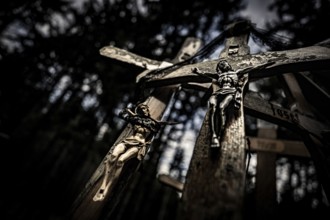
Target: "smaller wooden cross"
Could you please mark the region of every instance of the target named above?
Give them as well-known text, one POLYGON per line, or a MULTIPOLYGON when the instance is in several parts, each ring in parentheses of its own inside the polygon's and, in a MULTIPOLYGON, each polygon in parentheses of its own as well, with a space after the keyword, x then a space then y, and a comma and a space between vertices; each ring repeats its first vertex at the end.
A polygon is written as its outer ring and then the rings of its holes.
MULTIPOLYGON (((152 94, 140 103, 143 109, 136 106, 134 110, 130 109, 124 109, 124 116, 130 123, 123 131, 111 148, 99 166, 89 180, 84 189, 76 199, 69 214, 72 220, 97 220, 106 210, 109 214, 113 209, 122 195, 122 189, 127 184, 128 180, 139 167, 139 163, 134 163, 126 164, 134 157, 139 159, 143 159, 144 153, 148 151, 150 142, 152 141, 153 136, 163 122, 161 120, 169 102, 178 85, 171 85, 152 90, 152 94), (126 144, 134 147, 125 152, 126 144), (124 170, 131 171, 125 176, 121 175, 124 170), (113 190, 116 186, 116 191, 113 190)), ((188 57, 196 53, 201 45, 201 41, 195 38, 187 38, 176 57, 171 62, 161 62, 142 57, 124 50, 111 46, 107 46, 101 49, 100 53, 105 56, 139 66, 147 69, 137 76, 137 80, 155 69, 171 65, 177 62, 181 62, 188 57)))

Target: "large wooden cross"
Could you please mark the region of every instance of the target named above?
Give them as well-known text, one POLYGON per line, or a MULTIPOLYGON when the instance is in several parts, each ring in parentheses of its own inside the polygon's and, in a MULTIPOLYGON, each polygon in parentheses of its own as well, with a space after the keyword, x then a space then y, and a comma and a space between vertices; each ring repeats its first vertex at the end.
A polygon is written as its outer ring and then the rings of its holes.
MULTIPOLYGON (((226 129, 224 141, 220 156, 214 160, 210 160, 209 135, 209 121, 207 115, 196 143, 183 192, 183 216, 187 219, 216 219, 220 216, 230 219, 239 219, 241 212, 245 174, 245 148, 243 109, 240 109, 241 113, 226 129)), ((260 65, 268 62, 272 64, 261 70, 249 73, 249 80, 251 81, 266 77, 281 75, 286 73, 326 69, 330 69, 330 52, 328 44, 324 44, 298 49, 282 51, 272 51, 254 55, 248 54, 247 45, 247 34, 238 36, 232 36, 227 39, 225 48, 221 54, 220 59, 225 58, 236 69, 260 65)), ((324 189, 328 199, 330 195, 330 155, 328 149, 329 141, 324 135, 329 129, 329 124, 318 121, 314 118, 310 117, 311 113, 306 108, 302 112, 289 110, 266 101, 256 94, 249 92, 244 95, 244 108, 247 114, 287 127, 296 131, 301 135, 314 161, 324 189)), ((210 86, 203 83, 191 70, 197 65, 193 64, 184 66, 159 79, 153 79, 146 83, 150 86, 155 86, 179 83, 196 89, 210 86)), ((214 71, 219 60, 206 61, 198 64, 198 68, 202 71, 207 72, 214 71)), ((326 94, 319 87, 313 89, 326 94)), ((307 81, 314 85, 312 79, 308 77, 307 81)), ((300 104, 299 100, 295 100, 300 104)))
MULTIPOLYGON (((228 118, 221 139, 221 147, 220 152, 214 152, 214 149, 210 148, 210 121, 210 108, 206 115, 196 143, 190 164, 183 192, 183 204, 182 211, 183 219, 240 219, 241 210, 243 202, 245 179, 245 149, 246 143, 243 106, 242 103, 236 114, 232 113, 230 122, 228 118)), ((224 59, 228 60, 229 57, 239 57, 248 55, 249 51, 248 43, 249 33, 244 33, 238 36, 233 35, 227 37, 224 50, 220 53, 220 59, 224 59)), ((244 90, 245 83, 240 89, 244 90)), ((249 77, 246 73, 245 80, 249 77)), ((233 29, 236 27, 228 27, 233 29)))
MULTIPOLYGON (((245 156, 246 142, 244 120, 244 113, 293 129, 302 135, 309 152, 316 166, 317 171, 320 175, 322 185, 328 198, 330 198, 330 154, 327 149, 329 141, 324 134, 329 130, 329 125, 318 121, 304 113, 289 110, 269 102, 250 91, 244 93, 243 105, 226 125, 219 153, 213 153, 210 147, 210 130, 208 117, 209 113, 206 114, 204 122, 195 145, 193 155, 183 190, 181 219, 218 219, 222 217, 226 219, 240 219, 244 193, 245 173, 245 156)), ((215 72, 217 64, 220 60, 224 59, 230 63, 234 70, 258 66, 267 63, 271 64, 258 71, 248 72, 246 76, 251 81, 266 77, 292 72, 297 72, 322 69, 330 69, 330 50, 327 44, 285 51, 272 51, 253 55, 249 54, 247 43, 249 34, 248 32, 237 34, 232 31, 228 31, 231 35, 227 37, 225 46, 218 59, 192 64, 186 64, 158 77, 147 78, 144 83, 146 88, 157 88, 145 102, 150 107, 153 118, 160 119, 173 91, 179 85, 206 91, 210 88, 211 84, 191 70, 197 68, 203 72, 215 72)), ((112 199, 107 198, 102 202, 93 202, 92 198, 99 187, 105 167, 101 164, 89 181, 84 191, 77 200, 74 206, 73 212, 74 219, 98 219, 105 206, 109 207, 114 206, 126 179, 118 187, 116 192, 111 192, 112 199)), ((145 58, 114 47, 106 47, 100 50, 102 55, 140 66, 147 69, 136 78, 138 82, 149 74, 151 70, 170 66, 178 60, 171 62, 161 62, 145 58)), ((200 41, 194 41, 186 46, 192 50, 188 55, 194 54, 199 47, 200 41)), ((119 140, 130 132, 129 126, 118 139, 119 140)), ((312 79, 307 76, 303 75, 308 81, 313 83, 312 79)), ((127 169, 133 172, 138 165, 134 164, 132 169, 127 169)), ((232 25, 227 28, 235 30, 232 25)), ((184 55, 185 51, 178 54, 184 55)))

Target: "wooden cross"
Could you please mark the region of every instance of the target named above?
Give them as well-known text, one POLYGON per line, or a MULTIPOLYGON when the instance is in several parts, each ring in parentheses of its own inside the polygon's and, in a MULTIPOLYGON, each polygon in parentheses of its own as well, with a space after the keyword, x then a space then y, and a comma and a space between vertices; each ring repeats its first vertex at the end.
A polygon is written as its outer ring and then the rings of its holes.
MULTIPOLYGON (((187 175, 182 197, 183 203, 182 215, 187 219, 239 219, 243 202, 245 173, 245 148, 246 144, 245 133, 243 105, 241 105, 237 113, 229 120, 225 120, 230 123, 225 125, 225 129, 221 141, 221 150, 219 154, 210 148, 210 122, 209 118, 210 111, 207 112, 195 146, 187 175)), ((247 41, 249 36, 247 32, 239 36, 230 36, 226 41, 225 47, 220 56, 221 59, 227 59, 232 56, 242 56, 247 55, 248 51, 247 41)), ((241 88, 243 91, 248 75, 245 75, 245 81, 241 88)))
MULTIPOLYGON (((240 114, 226 128, 220 156, 212 160, 210 158, 210 141, 209 132, 210 134, 208 115, 206 115, 203 125, 196 143, 183 190, 183 219, 217 219, 221 217, 232 219, 240 219, 243 198, 245 174, 245 143, 243 109, 240 109, 240 114)), ((225 47, 220 56, 220 60, 225 58, 235 69, 239 69, 261 65, 267 63, 272 64, 259 71, 252 71, 248 73, 250 81, 291 72, 314 70, 330 69, 330 50, 326 44, 284 51, 272 51, 254 55, 248 54, 247 44, 248 34, 246 33, 239 36, 232 35, 227 39, 225 47)), ((330 198, 330 154, 328 150, 329 141, 323 136, 329 129, 329 125, 308 116, 308 109, 305 109, 303 114, 296 111, 292 111, 264 100, 256 94, 249 92, 244 95, 244 109, 247 114, 290 128, 301 134, 316 166, 317 171, 321 177, 321 182, 328 198, 330 198)), ((198 67, 201 72, 214 72, 219 59, 194 64, 185 65, 159 78, 153 78, 145 82, 150 87, 178 84, 191 88, 205 90, 211 87, 191 70, 198 67)), ((317 88, 318 91, 325 92, 317 88)))
MULTIPOLYGON (((329 130, 329 126, 303 114, 277 106, 264 100, 251 92, 244 94, 243 104, 226 125, 221 143, 221 147, 218 153, 211 153, 209 134, 210 130, 208 117, 209 113, 207 113, 201 130, 197 140, 182 195, 183 208, 181 214, 183 219, 218 219, 222 217, 230 219, 240 219, 244 191, 245 171, 245 156, 246 142, 244 120, 244 113, 291 128, 305 135, 305 144, 308 148, 310 154, 316 165, 317 171, 322 174, 321 181, 328 198, 330 198, 330 154, 324 146, 328 140, 324 139, 324 132, 329 130)), ((214 72, 220 59, 225 59, 232 66, 234 70, 260 66, 266 63, 270 64, 261 70, 248 72, 245 76, 250 81, 294 71, 307 71, 311 69, 330 69, 330 49, 325 45, 320 45, 285 51, 274 51, 251 55, 247 47, 248 32, 238 35, 233 32, 227 39, 225 48, 221 53, 219 59, 212 60, 194 64, 186 64, 166 74, 155 77, 148 77, 151 71, 163 67, 169 67, 179 59, 172 62, 163 62, 147 59, 114 47, 106 47, 100 50, 102 55, 140 66, 147 69, 137 77, 137 83, 145 79, 144 84, 146 88, 155 88, 151 96, 144 101, 150 108, 152 117, 160 120, 172 93, 179 85, 206 91, 210 88, 211 84, 192 70, 196 68, 203 72, 214 72)), ((104 167, 102 163, 95 172, 74 205, 73 212, 74 219, 97 219, 101 214, 105 206, 109 208, 115 205, 124 185, 119 183, 116 192, 110 193, 112 199, 106 198, 100 202, 93 202, 92 198, 101 184, 101 178, 104 173, 104 167)), ((195 41, 186 48, 192 49, 190 55, 194 54, 199 47, 200 41, 195 41)), ((120 140, 132 131, 128 126, 117 140, 120 140)), ((133 172, 139 166, 135 164, 131 170, 133 172)), ((244 83, 240 89, 244 90, 244 83)), ((123 182, 127 181, 128 177, 123 182)))
MULTIPOLYGON (((110 181, 107 174, 107 164, 108 156, 112 153, 113 147, 132 133, 132 126, 130 123, 120 135, 90 179, 83 190, 75 201, 69 214, 70 218, 74 220, 94 220, 98 219, 104 215, 110 213, 119 201, 121 195, 125 186, 130 178, 140 165, 137 160, 132 160, 127 162, 121 171, 119 178, 111 189, 107 189, 106 193, 99 191, 104 189, 101 185, 106 184, 110 181)), ((121 49, 111 46, 102 47, 100 51, 101 55, 139 66, 145 68, 146 70, 137 76, 137 81, 141 77, 147 74, 152 70, 172 65, 177 62, 181 62, 196 53, 201 46, 201 40, 194 38, 187 38, 177 55, 171 62, 162 62, 145 58, 121 49)), ((153 90, 151 94, 143 103, 149 107, 151 119, 159 120, 162 118, 167 105, 178 86, 179 85, 172 85, 153 90)))

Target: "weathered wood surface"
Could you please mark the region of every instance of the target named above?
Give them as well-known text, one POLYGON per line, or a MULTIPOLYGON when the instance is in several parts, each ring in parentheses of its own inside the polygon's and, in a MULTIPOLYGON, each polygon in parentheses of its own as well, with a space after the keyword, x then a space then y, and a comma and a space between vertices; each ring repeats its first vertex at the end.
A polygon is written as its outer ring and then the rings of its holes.
MULTIPOLYGON (((246 136, 249 144, 246 147, 246 151, 257 152, 257 153, 262 152, 269 152, 277 154, 286 156, 301 157, 310 157, 308 150, 305 145, 304 142, 300 141, 287 140, 277 139, 264 138, 251 136, 246 136)), ((170 187, 171 187, 180 192, 184 189, 184 182, 181 182, 174 178, 169 175, 161 174, 158 178, 161 182, 170 187)))
MULTIPOLYGON (((73 212, 72 219, 87 220, 95 220, 99 218, 103 213, 103 207, 114 207, 118 201, 119 196, 121 193, 127 182, 133 174, 138 168, 139 163, 138 163, 137 159, 132 159, 125 164, 125 170, 131 170, 131 173, 126 173, 126 177, 125 180, 119 180, 114 190, 108 193, 103 201, 93 201, 94 196, 100 186, 102 180, 101 178, 104 172, 104 158, 103 160, 89 181, 86 185, 82 193, 76 202, 76 206, 73 212)), ((149 106, 151 117, 155 119, 161 119, 164 112, 166 108, 167 104, 176 88, 177 87, 167 87, 157 91, 148 99, 144 102, 149 106)), ((109 151, 110 152, 112 147, 126 136, 130 135, 132 131, 132 128, 129 124, 123 131, 116 141, 112 146, 109 151)))
MULTIPOLYGON (((234 69, 241 69, 268 63, 273 63, 261 70, 251 71, 249 74, 249 80, 255 80, 260 78, 267 77, 290 72, 330 69, 330 48, 321 46, 312 46, 308 47, 283 51, 275 51, 260 53, 261 54, 230 57, 226 57, 226 60, 231 64, 234 69)), ((162 86, 181 83, 194 82, 204 83, 206 80, 191 72, 192 68, 198 67, 201 71, 210 72, 214 72, 214 71, 219 60, 216 59, 199 63, 187 65, 181 67, 160 78, 155 77, 145 83, 147 86, 152 87, 162 86)))
MULTIPOLYGON (((312 79, 312 73, 305 72, 301 72, 301 73, 295 75, 300 78, 300 77, 304 79, 306 83, 305 82, 304 86, 305 84, 307 88, 312 88, 316 91, 312 93, 315 94, 314 97, 318 97, 326 100, 328 104, 330 101, 330 95, 329 91, 327 91, 323 88, 316 82, 312 79), (310 85, 306 85, 307 83, 310 85)), ((304 91, 301 92, 304 93, 304 91)), ((305 86, 304 87, 305 89, 305 86)))
POLYGON ((284 108, 280 106, 264 100, 257 94, 253 92, 247 92, 244 98, 244 106, 246 113, 261 119, 293 129, 298 132, 302 130, 313 134, 321 138, 323 131, 329 130, 329 125, 323 123, 317 120, 306 115, 304 115, 296 111, 292 111, 284 108))
POLYGON ((221 155, 215 158, 210 147, 210 131, 208 121, 208 115, 207 113, 202 128, 197 139, 193 155, 191 159, 190 165, 183 193, 184 219, 240 219, 240 214, 243 198, 243 192, 245 177, 245 145, 244 130, 244 121, 240 118, 229 126, 226 130, 225 138, 222 144, 221 155))
MULTIPOLYGON (((190 212, 185 217, 190 219, 217 218, 232 215, 232 219, 239 219, 241 216, 234 216, 241 205, 241 198, 244 179, 244 165, 243 161, 245 138, 224 139, 228 142, 223 144, 223 151, 217 159, 209 160, 209 137, 205 138, 209 135, 207 120, 205 120, 203 127, 198 138, 194 155, 196 154, 190 168, 195 170, 197 175, 199 171, 202 176, 196 175, 188 180, 187 185, 196 186, 204 178, 208 178, 210 185, 203 185, 201 190, 185 187, 184 198, 197 203, 188 204, 190 212), (219 192, 219 195, 214 195, 214 192, 219 192), (218 181, 224 178, 225 182, 218 181), (229 186, 230 190, 224 190, 229 186), (211 188, 216 186, 216 190, 211 188)), ((273 63, 261 71, 253 71, 248 75, 252 80, 290 72, 329 69, 330 65, 330 53, 329 44, 284 51, 276 51, 253 55, 237 53, 240 55, 231 56, 236 50, 236 44, 231 39, 225 53, 221 55, 236 69, 263 64, 268 62, 273 63)), ((322 141, 323 131, 330 130, 328 126, 302 114, 288 110, 267 102, 254 96, 246 95, 244 99, 244 110, 257 117, 305 132, 305 142, 320 172, 325 173, 322 178, 328 198, 330 194, 330 159, 322 141)), ((198 86, 193 82, 204 83, 208 88, 207 80, 192 73, 191 68, 198 67, 201 71, 214 72, 218 59, 184 66, 160 78, 156 76, 146 81, 146 86, 153 87, 175 85, 164 90, 156 89, 152 97, 146 101, 151 109, 151 115, 157 119, 162 117, 162 105, 166 106, 167 101, 177 84, 184 84, 188 86, 198 86)), ((92 198, 101 183, 100 178, 103 172, 103 163, 101 163, 77 200, 74 207, 74 219, 98 219, 104 207, 115 206, 115 198, 119 198, 121 190, 110 200, 103 203, 93 203, 92 198)), ((102 55, 148 69, 137 76, 137 83, 152 70, 173 65, 174 61, 170 62, 157 61, 142 57, 114 47, 105 47, 100 50, 102 55)), ((231 124, 226 136, 236 137, 238 133, 244 135, 244 122, 239 119, 231 124)), ((131 132, 129 125, 119 137, 116 142, 131 132)), ((123 189, 127 179, 119 184, 118 189, 123 189)), ((132 170, 136 170, 138 166, 137 160, 132 165, 132 170)), ((244 115, 243 108, 240 115, 244 115)), ((184 56, 183 52, 180 56, 184 56)))
POLYGON ((124 62, 141 67, 148 70, 152 70, 156 69, 173 65, 174 64, 164 61, 159 61, 140 56, 123 49, 118 48, 114 46, 106 46, 100 49, 100 54, 104 56, 124 62))
MULTIPOLYGON (((73 220, 96 220, 102 218, 103 215, 108 215, 118 202, 128 181, 138 169, 140 164, 136 159, 132 159, 125 164, 123 174, 124 178, 120 178, 115 187, 115 190, 113 190, 107 194, 105 199, 101 201, 93 201, 93 197, 99 188, 102 181, 101 178, 104 172, 104 165, 103 161, 107 158, 104 157, 102 161, 88 182, 83 190, 74 203, 70 214, 69 218, 73 220)), ((169 102, 178 86, 177 85, 173 85, 153 90, 152 95, 143 102, 148 105, 151 117, 157 120, 161 120, 169 102)), ((197 52, 201 44, 198 39, 188 38, 184 43, 175 59, 171 62, 179 62, 197 52), (194 47, 190 46, 194 43, 194 47)), ((104 52, 100 54, 123 61, 127 61, 131 59, 136 59, 139 61, 140 58, 136 55, 117 48, 111 48, 113 49, 112 53, 108 53, 104 52)), ((109 154, 113 148, 120 140, 132 133, 132 128, 129 124, 123 131, 109 150, 109 154)), ((160 64, 149 59, 145 59, 156 65, 160 64)), ((138 63, 134 61, 133 64, 138 63)))
POLYGON ((181 192, 183 190, 184 184, 185 183, 181 182, 174 178, 169 175, 165 174, 161 174, 157 176, 158 180, 164 184, 173 188, 176 190, 181 192))
POLYGON ((313 112, 327 120, 330 121, 330 114, 329 116, 330 108, 330 92, 328 88, 327 81, 328 83, 330 78, 329 75, 329 70, 324 71, 316 73, 317 72, 302 72, 294 74, 299 84, 303 88, 302 93, 304 97, 313 108, 313 112))
MULTIPOLYGON (((326 149, 319 140, 322 139, 323 132, 329 130, 329 126, 325 123, 319 121, 304 114, 289 110, 275 104, 267 102, 258 96, 254 96, 250 94, 244 97, 244 108, 247 113, 259 118, 293 129, 301 133, 306 133, 305 137, 311 136, 306 142, 309 147, 309 152, 314 152, 312 158, 316 161, 318 171, 323 177, 321 178, 328 198, 329 198, 329 183, 330 165, 329 154, 326 149), (311 146, 310 142, 314 142, 312 150, 311 146), (314 143, 318 141, 318 145, 314 143)), ((267 52, 263 54, 253 55, 248 55, 240 57, 230 57, 226 58, 233 66, 234 69, 258 65, 269 62, 275 62, 262 70, 249 73, 250 79, 256 79, 287 73, 291 71, 305 71, 324 69, 330 69, 330 51, 328 47, 313 46, 294 50, 275 52, 267 52)), ((175 83, 182 83, 187 87, 205 90, 209 85, 203 80, 192 73, 191 69, 197 67, 202 71, 209 72, 213 72, 218 60, 213 60, 202 63, 187 65, 180 68, 160 79, 155 78, 147 82, 148 86, 160 86, 175 83), (197 84, 204 83, 204 85, 197 84)), ((213 175, 209 173, 209 168, 212 170, 216 166, 209 164, 204 166, 205 158, 194 158, 193 156, 192 161, 199 161, 197 164, 191 163, 191 169, 204 174, 198 178, 206 178, 213 175)), ((197 209, 202 204, 197 204, 188 210, 201 210, 192 212, 191 217, 196 216, 203 218, 203 210, 197 209)), ((198 185, 200 179, 193 180, 190 175, 184 189, 188 186, 189 180, 195 181, 194 186, 198 185)), ((199 151, 195 150, 194 155, 207 154, 207 152, 199 151)), ((194 199, 198 197, 192 189, 185 194, 195 195, 194 199)), ((198 143, 203 143, 203 138, 199 136, 198 143)), ((206 205, 205 199, 203 195, 199 195, 206 205)), ((205 194, 211 193, 204 188, 205 194)), ((204 142, 204 147, 208 146, 204 142)), ((212 178, 209 182, 213 182, 212 178)))
MULTIPOLYGON (((277 155, 272 152, 259 151, 257 154, 256 182, 256 214, 257 220, 262 220, 266 219, 270 220, 275 219, 276 195, 276 161, 277 155)), ((258 133, 258 137, 262 137, 272 139, 276 139, 277 133, 275 126, 271 127, 259 126, 258 133)))
POLYGON ((313 110, 309 104, 306 100, 303 94, 302 90, 299 85, 294 74, 292 73, 287 73, 282 75, 286 84, 287 85, 285 90, 284 90, 286 94, 286 97, 291 97, 293 103, 291 103, 291 106, 295 105, 294 106, 295 109, 301 112, 306 112, 312 115, 313 114, 313 110))
POLYGON ((306 115, 301 114, 295 111, 291 111, 289 110, 265 101, 260 97, 250 92, 245 95, 244 100, 244 104, 245 112, 251 115, 286 127, 295 131, 300 135, 306 146, 312 159, 315 164, 318 175, 321 181, 320 181, 326 194, 327 198, 330 198, 330 163, 329 140, 324 136, 329 130, 329 125, 306 115))
MULTIPOLYGON (((209 120, 210 109, 206 114, 203 124, 197 139, 184 186, 182 198, 182 211, 181 218, 190 220, 215 219, 242 219, 242 209, 244 193, 245 179, 245 150, 246 142, 245 135, 244 114, 242 106, 238 111, 236 115, 232 115, 232 118, 227 119, 227 123, 221 142, 221 149, 210 149, 211 135, 209 120)), ((247 32, 239 36, 233 36, 226 44, 227 50, 233 44, 235 45, 240 44, 237 49, 246 49, 247 42, 247 32), (245 45, 240 43, 245 41, 245 45)), ((207 67, 208 72, 214 72, 216 68, 216 61, 211 61, 212 65, 207 66, 210 62, 206 64, 202 63, 197 67, 207 67)), ((220 56, 226 57, 229 53, 231 56, 240 54, 239 50, 233 53, 223 52, 220 56)), ((188 75, 194 65, 190 65, 182 67, 188 75)), ((241 53, 249 52, 246 50, 241 53)))
POLYGON ((104 56, 124 62, 147 69, 141 73, 136 77, 136 81, 139 82, 141 78, 145 76, 153 70, 159 69, 171 66, 175 63, 184 61, 185 60, 193 55, 192 53, 196 53, 200 48, 202 44, 201 40, 192 37, 188 37, 182 46, 176 57, 170 61, 160 61, 147 58, 141 56, 125 50, 118 48, 114 46, 106 46, 100 49, 100 54, 104 56))
MULTIPOLYGON (((304 139, 307 146, 312 157, 317 170, 317 174, 329 200, 330 196, 330 153, 329 149, 330 145, 330 141, 326 135, 329 131, 329 127, 324 129, 318 134, 312 133, 308 130, 302 134, 302 138, 304 139)), ((302 76, 299 74, 285 74, 284 77, 290 91, 291 95, 296 101, 296 107, 298 111, 302 112, 306 112, 312 117, 316 117, 323 118, 325 124, 327 121, 324 117, 321 117, 322 113, 320 115, 319 106, 309 104, 314 103, 312 99, 319 98, 317 95, 313 97, 309 96, 310 103, 306 100, 305 96, 307 93, 303 90, 309 89, 316 90, 320 94, 321 89, 314 84, 308 87, 302 82, 299 83, 296 77, 302 76), (301 84, 304 85, 304 89, 302 89, 301 84)), ((322 92, 321 95, 325 95, 322 92)))
POLYGON ((251 151, 260 152, 260 151, 267 152, 272 152, 277 154, 284 155, 300 157, 310 157, 310 155, 305 145, 302 141, 283 140, 277 139, 271 139, 267 138, 255 137, 248 136, 247 138, 248 138, 250 146, 249 146, 251 151))

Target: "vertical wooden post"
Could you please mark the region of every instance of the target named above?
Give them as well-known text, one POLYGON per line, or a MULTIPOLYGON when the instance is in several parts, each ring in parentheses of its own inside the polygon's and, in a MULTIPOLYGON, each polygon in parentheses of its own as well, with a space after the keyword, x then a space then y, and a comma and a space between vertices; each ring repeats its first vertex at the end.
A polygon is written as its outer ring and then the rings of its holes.
POLYGON ((293 103, 291 104, 295 104, 297 109, 302 112, 309 112, 309 114, 314 115, 313 110, 309 104, 306 100, 303 95, 303 93, 295 76, 293 73, 285 73, 287 74, 283 74, 282 76, 286 84, 287 88, 284 89, 284 91, 289 98, 291 98, 293 103))
MULTIPOLYGON (((221 150, 220 154, 214 157, 210 148, 210 130, 208 116, 209 113, 206 114, 203 124, 196 142, 185 184, 182 197, 182 207, 180 219, 198 220, 209 219, 242 219, 241 212, 244 192, 245 180, 245 132, 243 107, 241 107, 238 113, 238 117, 234 118, 226 128, 221 146, 221 150)), ((235 23, 227 28, 233 31, 231 36, 227 36, 225 48, 220 55, 221 58, 233 57, 245 55, 249 53, 247 44, 248 40, 247 24, 243 23, 235 23), (240 29, 239 35, 234 31, 240 29)))
MULTIPOLYGON (((276 157, 277 157, 276 153, 272 152, 258 151, 257 154, 257 160, 256 183, 256 208, 257 220, 261 220, 268 219, 270 220, 275 219, 276 195, 276 157)), ((272 139, 276 139, 277 135, 276 129, 273 127, 267 127, 260 125, 258 131, 258 137, 272 139)))

